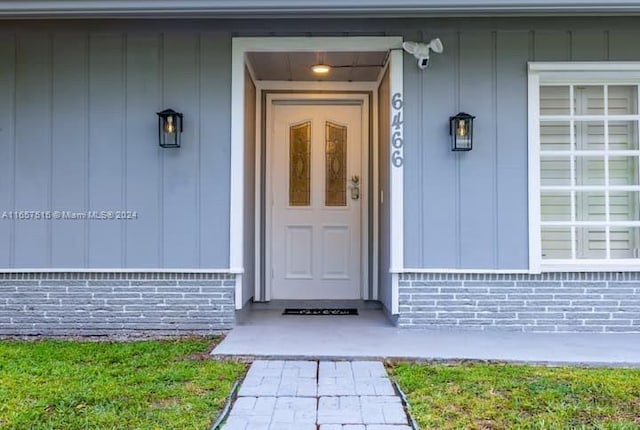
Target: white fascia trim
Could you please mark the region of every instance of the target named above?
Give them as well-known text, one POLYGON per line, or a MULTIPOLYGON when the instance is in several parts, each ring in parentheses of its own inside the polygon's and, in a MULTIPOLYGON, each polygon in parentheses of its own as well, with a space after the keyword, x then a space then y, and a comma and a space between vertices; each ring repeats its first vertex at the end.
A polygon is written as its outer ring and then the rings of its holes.
POLYGON ((392 285, 391 298, 392 307, 391 308, 391 315, 399 315, 399 285, 400 275, 397 273, 393 273, 391 276, 392 285))
POLYGON ((348 51, 383 51, 402 48, 402 37, 394 37, 356 36, 334 37, 318 37, 308 36, 306 37, 237 37, 233 38, 233 50, 242 50, 242 55, 247 52, 314 52, 320 50, 329 50, 337 52, 348 51))
POLYGON ((591 62, 528 62, 528 71, 545 72, 578 72, 601 71, 640 71, 640 62, 634 61, 618 62, 595 61, 591 62))
POLYGON ((493 269, 457 269, 435 268, 403 268, 398 273, 434 274, 537 274, 540 272, 534 272, 524 269, 523 270, 517 269, 512 270, 506 269, 495 270, 493 269))
POLYGON ((316 91, 333 91, 337 92, 342 91, 374 91, 378 88, 376 82, 342 82, 320 81, 297 81, 293 82, 285 81, 254 81, 257 89, 261 91, 267 91, 272 90, 276 91, 280 90, 303 91, 307 92, 316 91))
MULTIPOLYGON (((396 167, 391 162, 390 171, 390 194, 389 198, 390 210, 390 273, 397 273, 404 265, 404 184, 403 165, 396 167)), ((404 101, 403 90, 403 52, 398 50, 392 50, 390 56, 389 72, 391 105, 394 95, 400 94, 400 99, 404 101)), ((390 122, 389 126, 390 134, 393 136, 395 130, 400 132, 400 136, 403 137, 403 126, 401 123, 399 128, 394 130, 393 121, 394 114, 399 114, 400 118, 404 119, 403 106, 397 109, 390 105, 390 122)), ((393 153, 398 152, 400 157, 403 157, 403 147, 395 148, 389 141, 390 160, 393 160, 393 153)))
POLYGON ((237 310, 241 310, 243 306, 243 275, 239 273, 236 277, 236 282, 234 294, 235 309, 237 310))
POLYGON ((601 61, 597 62, 532 62, 528 63, 528 68, 529 76, 538 76, 540 84, 548 85, 585 84, 603 84, 613 80, 619 84, 636 84, 640 78, 640 62, 612 62, 601 61))
POLYGON ((540 159, 539 114, 539 74, 530 70, 528 77, 528 223, 529 233, 528 231, 529 270, 533 272, 539 272, 542 252, 541 249, 541 228, 540 223, 541 219, 540 198, 540 159))
POLYGON ((240 274, 244 272, 237 269, 189 269, 181 268, 169 269, 147 268, 139 268, 135 269, 131 268, 13 268, 9 269, 5 268, 0 268, 0 273, 82 273, 183 273, 187 274, 191 273, 214 274, 240 274))
POLYGON ((231 151, 230 186, 230 225, 229 230, 230 238, 229 245, 230 251, 229 261, 230 267, 243 268, 244 218, 244 106, 245 93, 244 89, 245 53, 234 38, 232 44, 232 89, 231 112, 231 151))
POLYGON ((390 2, 386 0, 273 0, 268 2, 257 0, 92 0, 75 1, 65 0, 58 1, 44 0, 0 1, 0 16, 13 17, 163 17, 171 18, 182 17, 222 16, 244 18, 250 17, 298 16, 303 15, 307 17, 328 16, 379 16, 406 17, 440 15, 453 16, 485 14, 514 14, 519 15, 544 14, 635 13, 640 12, 640 7, 635 0, 621 0, 606 2, 593 0, 573 1, 519 1, 497 0, 477 2, 466 0, 445 0, 435 1, 413 0, 399 0, 390 2))
POLYGON ((640 271, 640 264, 637 262, 631 262, 627 260, 610 260, 606 261, 598 260, 585 260, 575 261, 553 260, 545 260, 541 266, 541 271, 544 272, 636 272, 640 271))

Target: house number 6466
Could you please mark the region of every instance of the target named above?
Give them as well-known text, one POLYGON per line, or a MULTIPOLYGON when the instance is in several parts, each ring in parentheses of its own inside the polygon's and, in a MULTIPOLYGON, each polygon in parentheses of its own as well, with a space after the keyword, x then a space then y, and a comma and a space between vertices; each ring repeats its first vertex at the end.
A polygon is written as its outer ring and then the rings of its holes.
POLYGON ((391 103, 393 111, 393 116, 391 126, 393 132, 391 136, 392 153, 391 154, 391 161, 394 167, 398 168, 403 165, 403 158, 402 149, 404 144, 403 135, 403 128, 402 111, 403 103, 402 96, 399 92, 392 95, 391 103))

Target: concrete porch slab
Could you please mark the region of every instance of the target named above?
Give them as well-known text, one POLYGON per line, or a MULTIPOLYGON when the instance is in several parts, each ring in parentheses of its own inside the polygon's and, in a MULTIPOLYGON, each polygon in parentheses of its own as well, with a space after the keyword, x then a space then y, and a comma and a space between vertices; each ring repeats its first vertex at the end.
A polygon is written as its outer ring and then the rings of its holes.
POLYGON ((574 364, 640 367, 640 334, 627 334, 559 333, 551 334, 493 331, 477 331, 445 329, 421 330, 398 329, 392 325, 380 310, 360 310, 360 316, 282 316, 279 310, 252 311, 242 323, 238 324, 212 352, 213 357, 241 357, 279 359, 306 359, 310 358, 328 360, 356 359, 363 360, 398 359, 440 360, 487 360, 552 364, 574 364))

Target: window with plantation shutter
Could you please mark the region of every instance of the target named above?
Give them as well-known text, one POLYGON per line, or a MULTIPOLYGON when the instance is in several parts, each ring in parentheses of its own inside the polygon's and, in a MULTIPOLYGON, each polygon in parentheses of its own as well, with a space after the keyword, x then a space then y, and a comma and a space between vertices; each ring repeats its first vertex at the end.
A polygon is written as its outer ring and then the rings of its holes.
MULTIPOLYGON (((530 193, 538 194, 531 199, 532 231, 529 239, 538 241, 529 248, 539 254, 532 259, 542 268, 600 268, 640 268, 640 192, 639 99, 640 67, 635 73, 610 73, 601 62, 598 70, 565 70, 557 71, 549 64, 540 71, 530 68, 530 107, 535 106, 537 112, 530 112, 530 164, 537 172, 530 172, 530 193)), ((613 69, 618 63, 611 63, 613 69)))

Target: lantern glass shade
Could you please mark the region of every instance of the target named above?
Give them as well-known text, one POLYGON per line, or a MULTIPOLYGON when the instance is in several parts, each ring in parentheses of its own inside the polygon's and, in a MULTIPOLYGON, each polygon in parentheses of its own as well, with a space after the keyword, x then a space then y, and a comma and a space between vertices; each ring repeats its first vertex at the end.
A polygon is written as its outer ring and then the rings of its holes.
POLYGON ((463 112, 461 112, 450 118, 450 133, 451 137, 452 151, 469 151, 472 149, 473 137, 473 121, 476 117, 463 112))
POLYGON ((159 145, 164 148, 178 148, 181 144, 181 134, 183 130, 183 114, 170 109, 167 109, 157 113, 158 117, 159 139, 159 145))

